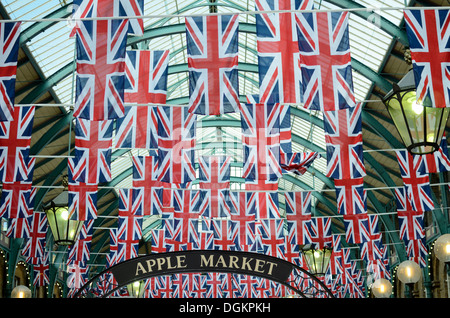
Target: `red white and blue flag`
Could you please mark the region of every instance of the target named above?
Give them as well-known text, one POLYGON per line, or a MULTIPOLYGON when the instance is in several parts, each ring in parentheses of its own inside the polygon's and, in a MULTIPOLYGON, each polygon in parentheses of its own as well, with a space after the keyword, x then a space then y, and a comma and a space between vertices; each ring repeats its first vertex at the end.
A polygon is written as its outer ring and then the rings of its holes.
POLYGON ((311 223, 309 223, 309 228, 311 236, 313 246, 318 249, 321 249, 325 247, 332 247, 333 239, 331 231, 331 217, 317 217, 311 219, 311 223))
POLYGON ((300 56, 300 65, 302 77, 302 83, 303 101, 305 109, 320 110, 324 111, 341 109, 356 106, 355 98, 353 90, 353 83, 348 25, 349 12, 300 12, 296 14, 297 21, 298 41, 300 56))
POLYGON ((230 219, 238 224, 239 230, 239 248, 242 249, 242 247, 253 247, 255 243, 256 239, 255 224, 256 224, 255 215, 256 211, 247 207, 247 204, 252 201, 246 199, 252 195, 252 194, 248 192, 239 192, 231 191, 229 199, 230 205, 230 219))
POLYGON ((144 0, 113 0, 115 1, 107 0, 74 0, 72 7, 72 19, 73 27, 71 34, 72 37, 79 26, 79 24, 83 18, 94 18, 98 17, 102 18, 107 17, 134 17, 130 19, 127 19, 129 23, 129 33, 135 35, 143 35, 144 29, 143 19, 138 16, 143 16, 144 6, 144 0))
POLYGON ((256 183, 254 182, 246 182, 245 187, 246 192, 247 190, 246 203, 247 209, 249 209, 249 214, 254 214, 256 219, 278 218, 282 218, 281 212, 279 207, 278 186, 278 182, 266 182, 265 180, 261 180, 256 183))
POLYGON ((413 210, 418 211, 428 211, 433 210, 434 204, 431 193, 431 188, 429 180, 429 176, 426 169, 426 164, 425 157, 420 155, 413 155, 406 150, 396 150, 396 154, 400 169, 402 180, 407 190, 407 194, 411 202, 413 210))
POLYGON ((300 61, 295 14, 294 12, 271 12, 263 13, 267 11, 290 10, 295 11, 304 10, 313 8, 313 1, 309 0, 301 1, 281 0, 277 1, 259 0, 255 0, 255 9, 260 13, 256 15, 257 49, 258 53, 259 85, 259 103, 293 103, 297 104, 301 103, 301 83, 302 79, 300 69, 300 61))
POLYGON ((346 242, 355 244, 362 243, 368 240, 366 233, 368 228, 367 199, 363 183, 364 183, 362 176, 361 178, 351 179, 336 179, 334 180, 338 213, 343 216, 345 228, 346 228, 346 242))
POLYGON ((423 238, 419 239, 414 239, 405 241, 405 244, 407 256, 409 260, 412 260, 418 264, 421 268, 425 268, 428 264, 428 249, 426 243, 426 238, 423 238))
POLYGON ((46 252, 44 257, 37 258, 33 264, 33 271, 34 275, 33 284, 34 286, 39 287, 47 286, 50 282, 49 273, 50 273, 49 262, 49 252, 46 252))
POLYGON ((409 9, 404 11, 406 31, 408 37, 416 88, 416 100, 426 106, 441 108, 450 106, 450 44, 449 31, 450 11, 447 9, 409 9))
POLYGON ((143 221, 142 208, 142 191, 139 189, 119 189, 119 206, 118 225, 116 234, 117 236, 117 263, 138 256, 138 251, 139 241, 142 237, 142 225, 143 221))
POLYGON ((34 193, 32 186, 32 181, 36 158, 32 157, 28 162, 26 167, 27 179, 25 180, 10 182, 3 182, 0 200, 0 217, 8 218, 12 219, 17 218, 28 218, 33 214, 34 208, 34 193))
POLYGON ((257 222, 256 227, 256 231, 260 238, 263 249, 264 254, 283 259, 285 258, 284 254, 285 250, 285 241, 284 226, 285 224, 283 219, 272 219, 262 219, 257 222))
POLYGON ((195 17, 187 17, 185 21, 186 23, 186 36, 189 76, 189 112, 202 115, 218 115, 226 113, 237 112, 239 108, 238 54, 238 15, 219 15, 217 16, 195 17))
POLYGON ((132 156, 132 170, 133 168, 132 180, 133 188, 142 190, 143 200, 143 215, 157 215, 162 213, 164 204, 164 191, 163 187, 165 186, 169 187, 171 185, 157 180, 158 176, 158 158, 154 156, 132 156))
POLYGON ((212 219, 211 222, 211 229, 213 233, 214 239, 214 249, 219 250, 235 250, 239 245, 238 241, 239 237, 239 225, 237 222, 226 219, 212 219))
POLYGON ((32 216, 30 237, 26 239, 25 245, 22 250, 22 255, 27 258, 35 258, 45 257, 46 234, 47 236, 48 222, 47 217, 45 212, 34 211, 32 216))
POLYGON ((180 243, 187 244, 189 241, 189 222, 192 220, 198 220, 200 215, 196 208, 199 197, 199 192, 196 190, 187 190, 177 189, 172 191, 173 197, 173 202, 174 212, 168 214, 172 214, 172 218, 177 221, 179 234, 177 236, 180 243))
POLYGON ((287 172, 291 172, 297 175, 303 175, 315 160, 321 157, 319 153, 315 152, 298 152, 296 153, 285 153, 280 155, 280 164, 282 169, 287 172))
POLYGON ((278 104, 242 104, 241 111, 241 121, 243 152, 244 156, 243 177, 248 182, 263 180, 268 181, 277 181, 282 175, 282 170, 280 164, 280 148, 279 109, 278 104))
POLYGON ((309 225, 311 222, 311 192, 285 192, 286 220, 288 231, 293 236, 288 236, 293 240, 288 243, 295 245, 300 245, 311 244, 312 242, 309 230, 309 225))
POLYGON ((396 187, 395 192, 397 209, 398 223, 400 232, 399 237, 404 240, 408 240, 421 239, 425 237, 424 220, 424 211, 416 211, 413 209, 405 187, 397 188, 396 187))
POLYGON ((115 148, 139 148, 148 149, 151 155, 157 155, 158 139, 157 130, 158 124, 156 111, 156 107, 150 104, 166 104, 169 51, 162 51, 135 50, 126 52, 126 65, 125 70, 126 76, 125 81, 124 100, 126 104, 124 117, 117 119, 116 125, 115 148))
POLYGON ((194 163, 195 159, 196 129, 196 123, 197 115, 189 112, 187 106, 157 106, 158 122, 158 163, 159 169, 158 176, 158 180, 168 183, 179 184, 186 184, 196 179, 196 173, 194 163))
POLYGON ((27 180, 28 176, 28 166, 31 137, 35 111, 35 106, 23 106, 19 107, 15 107, 13 114, 13 119, 9 121, 0 121, 0 176, 2 182, 12 182, 24 180, 27 180))
POLYGON ((100 19, 98 20, 87 20, 79 21, 76 28, 76 45, 77 49, 76 62, 76 72, 77 70, 74 112, 74 117, 98 121, 112 119, 116 119, 124 116, 125 59, 126 45, 128 30, 128 22, 125 20, 106 20, 100 19))
POLYGON ((114 121, 110 120, 100 121, 93 121, 85 119, 77 118, 75 123, 75 158, 74 162, 77 173, 73 175, 73 180, 90 184, 106 182, 111 181, 111 158, 112 136, 114 121))
POLYGON ((359 102, 355 107, 333 111, 327 111, 323 112, 323 118, 327 155, 327 171, 326 176, 335 179, 344 179, 359 178, 365 176, 366 174, 363 156, 362 125, 361 114, 362 106, 359 102))
POLYGON ((425 155, 426 165, 426 171, 429 173, 437 173, 441 172, 450 171, 450 158, 448 152, 448 144, 445 133, 442 138, 440 145, 438 149, 432 153, 427 154, 425 155))
POLYGON ((68 197, 69 219, 74 220, 84 221, 97 218, 97 200, 98 184, 96 183, 89 184, 89 183, 75 181, 73 176, 77 173, 75 164, 74 163, 74 158, 68 158, 68 197))
POLYGON ((75 243, 69 246, 69 252, 67 258, 67 264, 73 263, 86 264, 90 257, 90 251, 92 240, 93 227, 95 219, 90 219, 92 220, 83 221, 79 234, 75 243))
POLYGON ((16 76, 19 45, 19 41, 21 30, 21 22, 0 22, 0 48, 2 48, 0 52, 0 121, 8 121, 13 120, 16 76))
POLYGON ((199 206, 197 207, 201 216, 208 218, 225 217, 230 216, 229 209, 229 205, 230 175, 232 158, 227 156, 199 156, 198 160, 199 172, 199 186, 200 190, 199 206))

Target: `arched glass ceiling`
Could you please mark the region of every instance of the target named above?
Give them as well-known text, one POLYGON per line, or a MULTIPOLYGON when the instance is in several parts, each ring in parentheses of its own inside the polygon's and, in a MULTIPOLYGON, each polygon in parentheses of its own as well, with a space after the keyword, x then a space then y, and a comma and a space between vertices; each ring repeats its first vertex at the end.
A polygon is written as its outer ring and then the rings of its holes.
MULTIPOLYGON (((384 10, 389 7, 396 8, 406 5, 404 0, 366 1, 326 1, 316 0, 314 9, 319 9, 374 8, 361 14, 357 11, 351 12, 349 29, 352 58, 376 73, 379 72, 393 37, 381 28, 381 16, 395 26, 400 25, 403 14, 401 10, 384 10)), ((170 0, 152 1, 146 0, 144 14, 153 17, 144 19, 145 29, 154 31, 148 40, 137 42, 136 49, 170 50, 171 54, 170 66, 182 66, 187 63, 185 47, 184 20, 183 16, 172 16, 179 14, 208 14, 207 0, 195 1, 186 1, 170 0), (173 33, 170 27, 174 27, 177 32, 173 33)), ((50 77, 63 67, 73 62, 75 49, 74 39, 69 36, 71 23, 68 18, 48 27, 27 42, 28 48, 46 78, 50 77)), ((37 21, 58 11, 67 16, 71 11, 70 1, 58 0, 35 1, 27 0, 1 0, 11 19, 26 20, 22 26, 23 33, 37 21)), ((241 161, 238 145, 240 140, 239 114, 222 115, 222 119, 230 119, 231 125, 219 128, 207 125, 198 129, 198 145, 206 148, 198 148, 197 155, 214 151, 220 151, 220 147, 210 149, 216 143, 225 141, 227 145, 227 154, 235 156, 237 161, 241 161), (229 147, 236 142, 236 148, 229 147)), ((248 24, 247 32, 240 32, 239 63, 245 63, 257 66, 256 37, 254 29, 255 17, 251 14, 240 14, 239 22, 248 24)), ((292 115, 292 129, 295 136, 313 143, 320 149, 325 149, 323 130, 304 118, 292 115)), ((186 68, 173 72, 169 76, 168 100, 177 103, 185 102, 188 95, 188 82, 186 68)), ((52 88, 61 104, 72 104, 74 73, 69 71, 66 77, 52 88)), ((240 70, 240 92, 242 96, 258 93, 258 75, 256 71, 240 70)), ((221 0, 216 3, 218 12, 254 11, 254 1, 242 0, 229 1, 221 0)), ((363 75, 354 70, 353 74, 355 93, 358 100, 364 101, 372 85, 371 81, 363 75)), ((113 177, 130 168, 131 164, 130 155, 145 154, 141 149, 113 159, 113 177)), ((320 190, 324 183, 307 172, 300 180, 312 188, 320 190)), ((292 183, 281 179, 280 188, 288 190, 301 190, 292 183)), ((324 173, 326 161, 322 158, 314 162, 314 168, 324 173)), ((311 151, 299 142, 293 142, 294 151, 311 151)), ((131 176, 118 183, 116 187, 131 187, 131 176)), ((233 167, 234 176, 240 176, 239 167, 233 167)), ((321 116, 318 112, 308 112, 307 116, 321 116)), ((294 106, 301 112, 306 112, 299 106, 294 106)), ((206 122, 211 118, 200 118, 206 122)))

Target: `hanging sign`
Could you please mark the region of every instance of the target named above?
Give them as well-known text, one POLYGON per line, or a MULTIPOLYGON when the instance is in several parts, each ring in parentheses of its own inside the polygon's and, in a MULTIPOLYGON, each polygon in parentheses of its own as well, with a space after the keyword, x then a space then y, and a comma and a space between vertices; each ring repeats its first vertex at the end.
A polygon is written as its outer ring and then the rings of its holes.
POLYGON ((150 277, 157 276, 168 275, 177 273, 200 272, 232 272, 261 277, 280 282, 286 282, 294 267, 293 264, 281 259, 263 254, 247 252, 214 250, 192 250, 188 251, 183 251, 163 253, 155 253, 127 260, 111 267, 109 271, 113 273, 114 277, 119 285, 124 285, 134 281, 142 280, 150 277))

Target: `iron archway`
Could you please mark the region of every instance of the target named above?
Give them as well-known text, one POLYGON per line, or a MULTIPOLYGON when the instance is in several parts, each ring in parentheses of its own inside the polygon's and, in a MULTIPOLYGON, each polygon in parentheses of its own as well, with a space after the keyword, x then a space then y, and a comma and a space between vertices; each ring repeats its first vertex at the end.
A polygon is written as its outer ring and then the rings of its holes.
POLYGON ((112 266, 95 276, 82 286, 74 296, 75 298, 82 297, 91 298, 95 297, 102 298, 108 297, 117 290, 134 282, 157 276, 184 273, 194 273, 213 272, 242 274, 264 278, 286 286, 303 298, 334 298, 334 296, 324 283, 304 269, 288 261, 268 255, 258 253, 238 251, 206 250, 183 251, 160 253, 154 253, 130 259, 112 266), (107 277, 109 282, 115 282, 103 289, 98 287, 102 285, 97 282, 107 277))

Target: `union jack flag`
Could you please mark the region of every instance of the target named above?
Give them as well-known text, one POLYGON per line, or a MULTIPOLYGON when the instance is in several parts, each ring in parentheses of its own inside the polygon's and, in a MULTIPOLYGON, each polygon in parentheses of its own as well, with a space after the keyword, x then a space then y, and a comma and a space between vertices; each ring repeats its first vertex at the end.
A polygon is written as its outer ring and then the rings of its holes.
POLYGON ((262 219, 258 221, 256 228, 257 233, 260 235, 262 244, 264 249, 264 254, 269 255, 283 259, 285 258, 284 253, 285 242, 284 225, 284 219, 262 219))
POLYGON ((343 253, 341 247, 341 236, 337 234, 333 234, 332 237, 332 243, 333 249, 329 263, 329 268, 331 272, 332 275, 338 275, 343 273, 343 265, 342 261, 343 257, 343 253))
POLYGON ((116 234, 117 236, 117 263, 132 258, 137 257, 138 253, 139 240, 142 238, 142 225, 143 221, 142 210, 142 192, 138 189, 119 189, 119 207, 118 226, 116 234))
POLYGON ((230 170, 232 158, 225 156, 201 156, 198 158, 200 195, 198 208, 201 216, 208 218, 223 217, 229 216, 228 205, 229 207, 230 170))
POLYGON ((111 158, 112 136, 114 121, 110 120, 102 121, 93 121, 80 118, 77 118, 75 122, 75 151, 74 170, 78 172, 73 175, 73 180, 90 184, 93 184, 111 181, 111 158))
POLYGON ((406 251, 408 259, 415 261, 420 267, 425 268, 427 265, 428 254, 428 250, 426 244, 426 238, 422 238, 418 239, 406 240, 405 243, 406 251))
POLYGON ((396 154, 400 169, 401 175, 404 185, 407 190, 407 194, 411 202, 413 210, 418 211, 430 211, 435 207, 431 195, 431 188, 429 180, 429 176, 426 170, 425 157, 420 155, 412 155, 406 150, 396 150, 396 154))
POLYGON ((282 153, 280 159, 280 164, 282 169, 286 171, 291 172, 297 175, 303 175, 307 171, 308 167, 312 164, 314 160, 321 157, 319 153, 315 152, 304 152, 300 153, 282 153))
POLYGON ((189 77, 189 112, 204 115, 218 115, 238 111, 239 102, 238 69, 238 15, 218 15, 220 16, 190 17, 186 17, 186 38, 188 59, 189 77))
POLYGON ((413 210, 409 197, 407 196, 405 187, 400 188, 396 188, 395 191, 397 205, 397 209, 398 221, 400 231, 399 235, 403 240, 407 240, 420 239, 425 237, 424 222, 424 211, 417 211, 413 210))
POLYGON ((289 233, 293 233, 293 235, 288 237, 292 239, 289 244, 304 245, 312 243, 308 226, 311 221, 311 192, 285 192, 286 220, 289 233))
POLYGON ((45 286, 49 284, 50 281, 49 276, 49 252, 45 252, 45 256, 36 259, 36 261, 33 265, 33 270, 34 276, 33 285, 37 287, 45 286))
POLYGON ((0 173, 1 181, 6 182, 12 182, 24 180, 27 180, 28 176, 28 172, 27 168, 29 159, 29 155, 32 129, 34 120, 35 106, 22 106, 20 107, 15 107, 13 113, 12 112, 13 119, 9 121, 0 121, 0 173))
POLYGON ((279 207, 278 187, 278 183, 271 183, 264 181, 258 181, 258 183, 246 183, 245 188, 248 192, 246 198, 247 202, 246 203, 247 209, 249 209, 249 214, 254 214, 256 219, 277 218, 281 218, 281 213, 279 207))
MULTIPOLYGON (((284 104, 278 104, 279 112, 279 123, 280 145, 280 160, 282 164, 285 156, 292 153, 292 139, 291 116, 290 105, 284 104)), ((248 104, 259 104, 259 96, 254 94, 252 95, 247 95, 246 98, 248 104)))
POLYGON ((92 219, 87 221, 83 221, 81 229, 76 241, 73 245, 69 246, 69 251, 67 259, 67 264, 74 263, 78 263, 85 264, 90 258, 90 250, 92 241, 92 237, 93 229, 94 219, 92 219))
POLYGON ((362 136, 361 103, 358 103, 355 107, 333 111, 327 111, 323 112, 323 118, 327 155, 327 171, 326 176, 335 179, 344 179, 359 178, 366 175, 365 167, 363 157, 363 145, 362 136))
MULTIPOLYGON (((79 26, 78 23, 82 18, 109 17, 138 17, 143 15, 144 7, 144 0, 120 0, 116 1, 104 0, 74 0, 72 8, 72 18, 74 21, 74 26, 70 35, 73 36, 79 26)), ((129 34, 138 35, 143 35, 144 30, 143 19, 137 18, 129 19, 129 34)))
POLYGON ((0 25, 0 46, 2 49, 0 53, 0 121, 8 121, 13 120, 16 76, 19 45, 19 39, 21 31, 21 22, 2 22, 0 25))
POLYGON ((163 191, 164 183, 157 180, 158 174, 158 158, 154 156, 132 156, 132 170, 133 168, 132 180, 133 188, 137 188, 142 191, 143 199, 143 215, 157 215, 161 213, 164 205, 163 196, 163 191))
POLYGON ((126 104, 124 117, 117 119, 117 126, 115 140, 115 148, 142 148, 150 150, 150 155, 157 155, 158 139, 157 130, 158 124, 156 111, 156 107, 149 105, 144 106, 144 104, 166 104, 169 51, 151 51, 144 50, 140 51, 126 51, 126 68, 125 66, 126 77, 124 95, 124 100, 126 104), (128 104, 134 104, 129 107, 128 104))
POLYGON ((158 180, 168 183, 186 184, 196 179, 196 173, 194 165, 195 155, 195 151, 196 123, 197 115, 188 112, 188 107, 182 106, 176 106, 172 107, 166 106, 157 106, 158 122, 158 163, 159 169, 158 176, 158 180))
POLYGON ((450 171, 450 158, 448 152, 448 143, 444 132, 444 136, 442 137, 439 149, 433 152, 425 155, 426 165, 426 171, 429 173, 437 173, 441 172, 450 171))
POLYGON ((173 219, 178 221, 179 229, 179 242, 185 244, 189 242, 189 222, 193 219, 198 220, 200 215, 198 211, 195 210, 199 196, 199 192, 194 190, 177 190, 179 189, 171 191, 173 192, 173 203, 174 211, 172 214, 173 219))
POLYGON ((450 106, 450 64, 448 63, 450 59, 450 46, 448 28, 449 18, 450 20, 449 10, 420 9, 404 10, 404 15, 412 62, 416 88, 416 99, 424 105, 428 106, 441 108, 450 106))
POLYGON ((84 221, 97 218, 97 200, 98 184, 89 184, 87 183, 74 181, 74 176, 77 172, 74 162, 74 158, 68 158, 68 196, 69 218, 72 220, 77 220, 84 221))
POLYGON ((214 249, 219 250, 234 250, 240 245, 235 243, 238 241, 239 233, 239 225, 237 222, 226 219, 212 219, 211 222, 211 229, 213 233, 214 237, 214 249))
POLYGON ((381 234, 378 227, 378 215, 370 214, 368 217, 368 223, 367 234, 368 240, 364 242, 360 245, 362 258, 367 261, 378 259, 382 259, 383 255, 383 248, 381 240, 381 234))
POLYGON ((87 282, 88 274, 88 267, 86 264, 78 263, 71 263, 67 268, 68 277, 66 282, 68 287, 73 290, 72 292, 80 288, 87 282))
POLYGON ((0 200, 0 217, 8 218, 12 219, 17 218, 27 218, 33 214, 34 206, 34 197, 32 189, 32 181, 36 158, 29 158, 26 169, 27 169, 27 177, 25 180, 12 182, 3 182, 0 200))
POLYGON ((256 0, 255 2, 256 10, 262 13, 256 14, 257 49, 258 53, 259 81, 260 93, 259 91, 260 103, 301 103, 301 81, 300 62, 296 24, 295 13, 288 12, 284 13, 270 12, 264 13, 264 11, 291 10, 295 11, 309 9, 313 9, 313 1, 309 0, 301 1, 279 0, 280 1, 256 0))
MULTIPOLYGON (((183 237, 183 224, 184 219, 174 218, 172 214, 168 213, 167 215, 165 214, 162 215, 162 228, 164 229, 164 233, 165 237, 164 242, 167 251, 178 251, 182 250, 188 243, 188 233, 186 230, 186 238, 183 237)), ((188 229, 189 219, 184 223, 188 223, 185 228, 188 229)))
POLYGON ((38 189, 32 186, 28 200, 28 213, 24 214, 20 213, 22 215, 29 215, 25 217, 18 217, 10 219, 9 225, 6 234, 7 237, 18 238, 29 238, 31 234, 31 228, 34 210, 34 201, 37 190, 38 189))
POLYGON ((369 241, 367 235, 367 231, 369 219, 367 212, 359 213, 349 214, 343 215, 343 220, 346 231, 346 242, 353 244, 361 244, 365 242, 369 241))
POLYGON ((356 178, 354 179, 336 179, 334 180, 336 195, 336 199, 338 211, 339 215, 343 215, 362 214, 367 212, 367 203, 366 192, 364 188, 364 182, 363 178, 356 178))
POLYGON ((243 149, 244 155, 243 177, 248 181, 257 181, 261 180, 272 181, 277 181, 282 175, 282 170, 280 164, 280 145, 279 122, 279 109, 278 104, 243 104, 241 108, 241 122, 243 149))
POLYGON ((297 21, 298 41, 302 79, 303 102, 306 109, 320 110, 325 111, 354 107, 356 103, 353 91, 353 84, 348 26, 348 22, 349 12, 300 12, 296 14, 297 21))
POLYGON ((79 21, 76 31, 76 45, 77 49, 76 64, 76 69, 77 73, 74 112, 74 117, 98 121, 102 121, 110 119, 116 119, 124 116, 124 95, 125 73, 125 62, 126 42, 128 30, 128 22, 125 20, 89 20, 79 21))
POLYGON ((213 232, 209 228, 208 224, 205 220, 199 219, 190 219, 189 222, 188 237, 188 241, 191 245, 192 249, 209 250, 214 249, 214 239, 213 232))
POLYGON ((36 258, 45 257, 45 249, 46 237, 48 226, 48 221, 45 212, 34 211, 32 216, 30 237, 26 239, 25 245, 22 250, 22 255, 27 258, 36 258))
POLYGON ((110 236, 109 243, 109 252, 106 256, 107 265, 105 266, 108 268, 116 264, 117 262, 117 247, 118 249, 117 242, 117 229, 112 227, 109 231, 109 238, 110 236))
POLYGON ((239 235, 238 242, 236 242, 236 245, 240 244, 240 249, 243 246, 253 247, 256 240, 255 223, 255 215, 256 211, 247 207, 247 203, 251 202, 246 198, 252 194, 244 192, 239 192, 231 191, 230 194, 229 201, 231 205, 230 210, 230 219, 238 224, 239 230, 239 235))
POLYGON ((309 229, 311 234, 312 244, 315 248, 321 249, 325 247, 332 247, 333 241, 331 231, 331 218, 327 217, 320 217, 316 218, 312 218, 309 224, 309 229))

